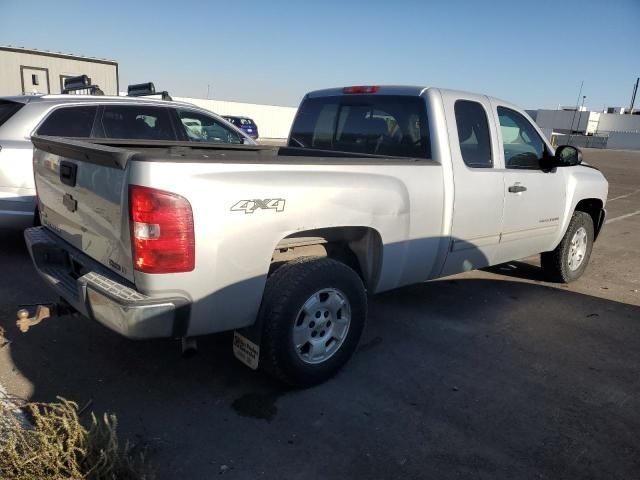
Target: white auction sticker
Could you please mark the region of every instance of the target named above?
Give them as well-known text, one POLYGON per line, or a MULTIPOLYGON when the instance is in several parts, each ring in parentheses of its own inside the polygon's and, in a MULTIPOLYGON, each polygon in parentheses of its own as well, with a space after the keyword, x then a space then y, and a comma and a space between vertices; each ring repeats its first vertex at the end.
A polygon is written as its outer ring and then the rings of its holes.
POLYGON ((258 369, 260 347, 236 331, 234 331, 233 348, 233 352, 235 357, 250 368, 254 370, 258 369))

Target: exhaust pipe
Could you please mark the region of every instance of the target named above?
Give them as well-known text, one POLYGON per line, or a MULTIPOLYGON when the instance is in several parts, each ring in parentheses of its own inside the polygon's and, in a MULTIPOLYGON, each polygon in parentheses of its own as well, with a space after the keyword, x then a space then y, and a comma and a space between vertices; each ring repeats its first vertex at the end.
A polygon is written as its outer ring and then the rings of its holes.
POLYGON ((197 351, 197 340, 192 337, 181 337, 181 356, 184 358, 190 358, 196 355, 197 351))

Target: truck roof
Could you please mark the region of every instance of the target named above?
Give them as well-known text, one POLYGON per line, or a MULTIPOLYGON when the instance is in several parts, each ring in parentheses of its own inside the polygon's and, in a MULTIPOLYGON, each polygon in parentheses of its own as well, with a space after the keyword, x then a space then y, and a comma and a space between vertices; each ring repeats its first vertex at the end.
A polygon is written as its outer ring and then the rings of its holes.
POLYGON ((356 96, 361 93, 368 93, 376 95, 416 96, 421 96, 428 90, 436 90, 443 93, 451 93, 459 95, 471 96, 488 98, 501 104, 518 108, 511 103, 498 98, 478 93, 464 91, 452 89, 447 89, 434 87, 402 85, 376 85, 374 86, 360 86, 354 87, 352 86, 338 87, 313 91, 308 93, 304 98, 315 98, 335 96, 342 96, 349 95, 349 93, 345 93, 345 89, 350 88, 376 88, 375 92, 363 92, 353 93, 356 96))
MULTIPOLYGON (((375 86, 379 89, 375 92, 378 94, 387 95, 418 96, 429 87, 422 86, 412 86, 390 85, 375 86)), ((345 96, 344 89, 350 87, 337 87, 313 91, 308 93, 306 97, 314 98, 314 97, 337 96, 345 96)))

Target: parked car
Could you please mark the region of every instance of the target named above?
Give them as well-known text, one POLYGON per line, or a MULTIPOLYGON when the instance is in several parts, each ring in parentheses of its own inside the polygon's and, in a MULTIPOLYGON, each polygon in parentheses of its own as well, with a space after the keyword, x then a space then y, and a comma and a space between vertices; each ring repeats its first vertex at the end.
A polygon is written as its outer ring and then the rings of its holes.
POLYGON ((32 96, 0 97, 0 228, 24 228, 33 225, 36 211, 36 193, 33 180, 32 158, 33 146, 30 139, 33 134, 80 138, 107 138, 144 139, 170 141, 184 140, 202 142, 229 143, 255 143, 239 129, 230 126, 217 115, 189 104, 144 98, 65 94, 32 96))
POLYGON ((259 136, 258 132, 258 128, 254 121, 250 118, 246 117, 232 116, 226 116, 225 114, 224 118, 229 122, 238 128, 239 128, 253 139, 257 139, 259 136))
POLYGON ((84 141, 35 136, 34 166, 43 226, 25 230, 29 251, 41 278, 76 310, 129 338, 173 337, 184 338, 234 329, 234 354, 253 369, 259 366, 289 385, 308 386, 324 381, 340 369, 356 349, 367 315, 367 295, 541 253, 543 269, 552 280, 569 283, 583 275, 604 220, 608 183, 599 170, 581 163, 581 151, 567 145, 554 150, 524 111, 507 102, 487 96, 435 88, 371 86, 309 92, 302 101, 286 147, 182 143, 178 151, 172 143, 142 141, 135 144, 91 137, 84 141))

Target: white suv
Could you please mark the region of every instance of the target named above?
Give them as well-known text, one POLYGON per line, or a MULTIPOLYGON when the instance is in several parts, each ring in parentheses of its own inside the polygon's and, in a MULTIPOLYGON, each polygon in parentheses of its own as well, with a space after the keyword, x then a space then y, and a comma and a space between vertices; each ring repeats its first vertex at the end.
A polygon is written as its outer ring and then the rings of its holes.
POLYGON ((23 229, 37 222, 37 209, 32 164, 33 145, 30 137, 35 134, 77 138, 102 138, 175 141, 187 141, 236 144, 255 144, 253 140, 238 128, 211 112, 186 103, 138 97, 116 97, 89 95, 60 94, 55 95, 0 97, 0 228, 23 229))

